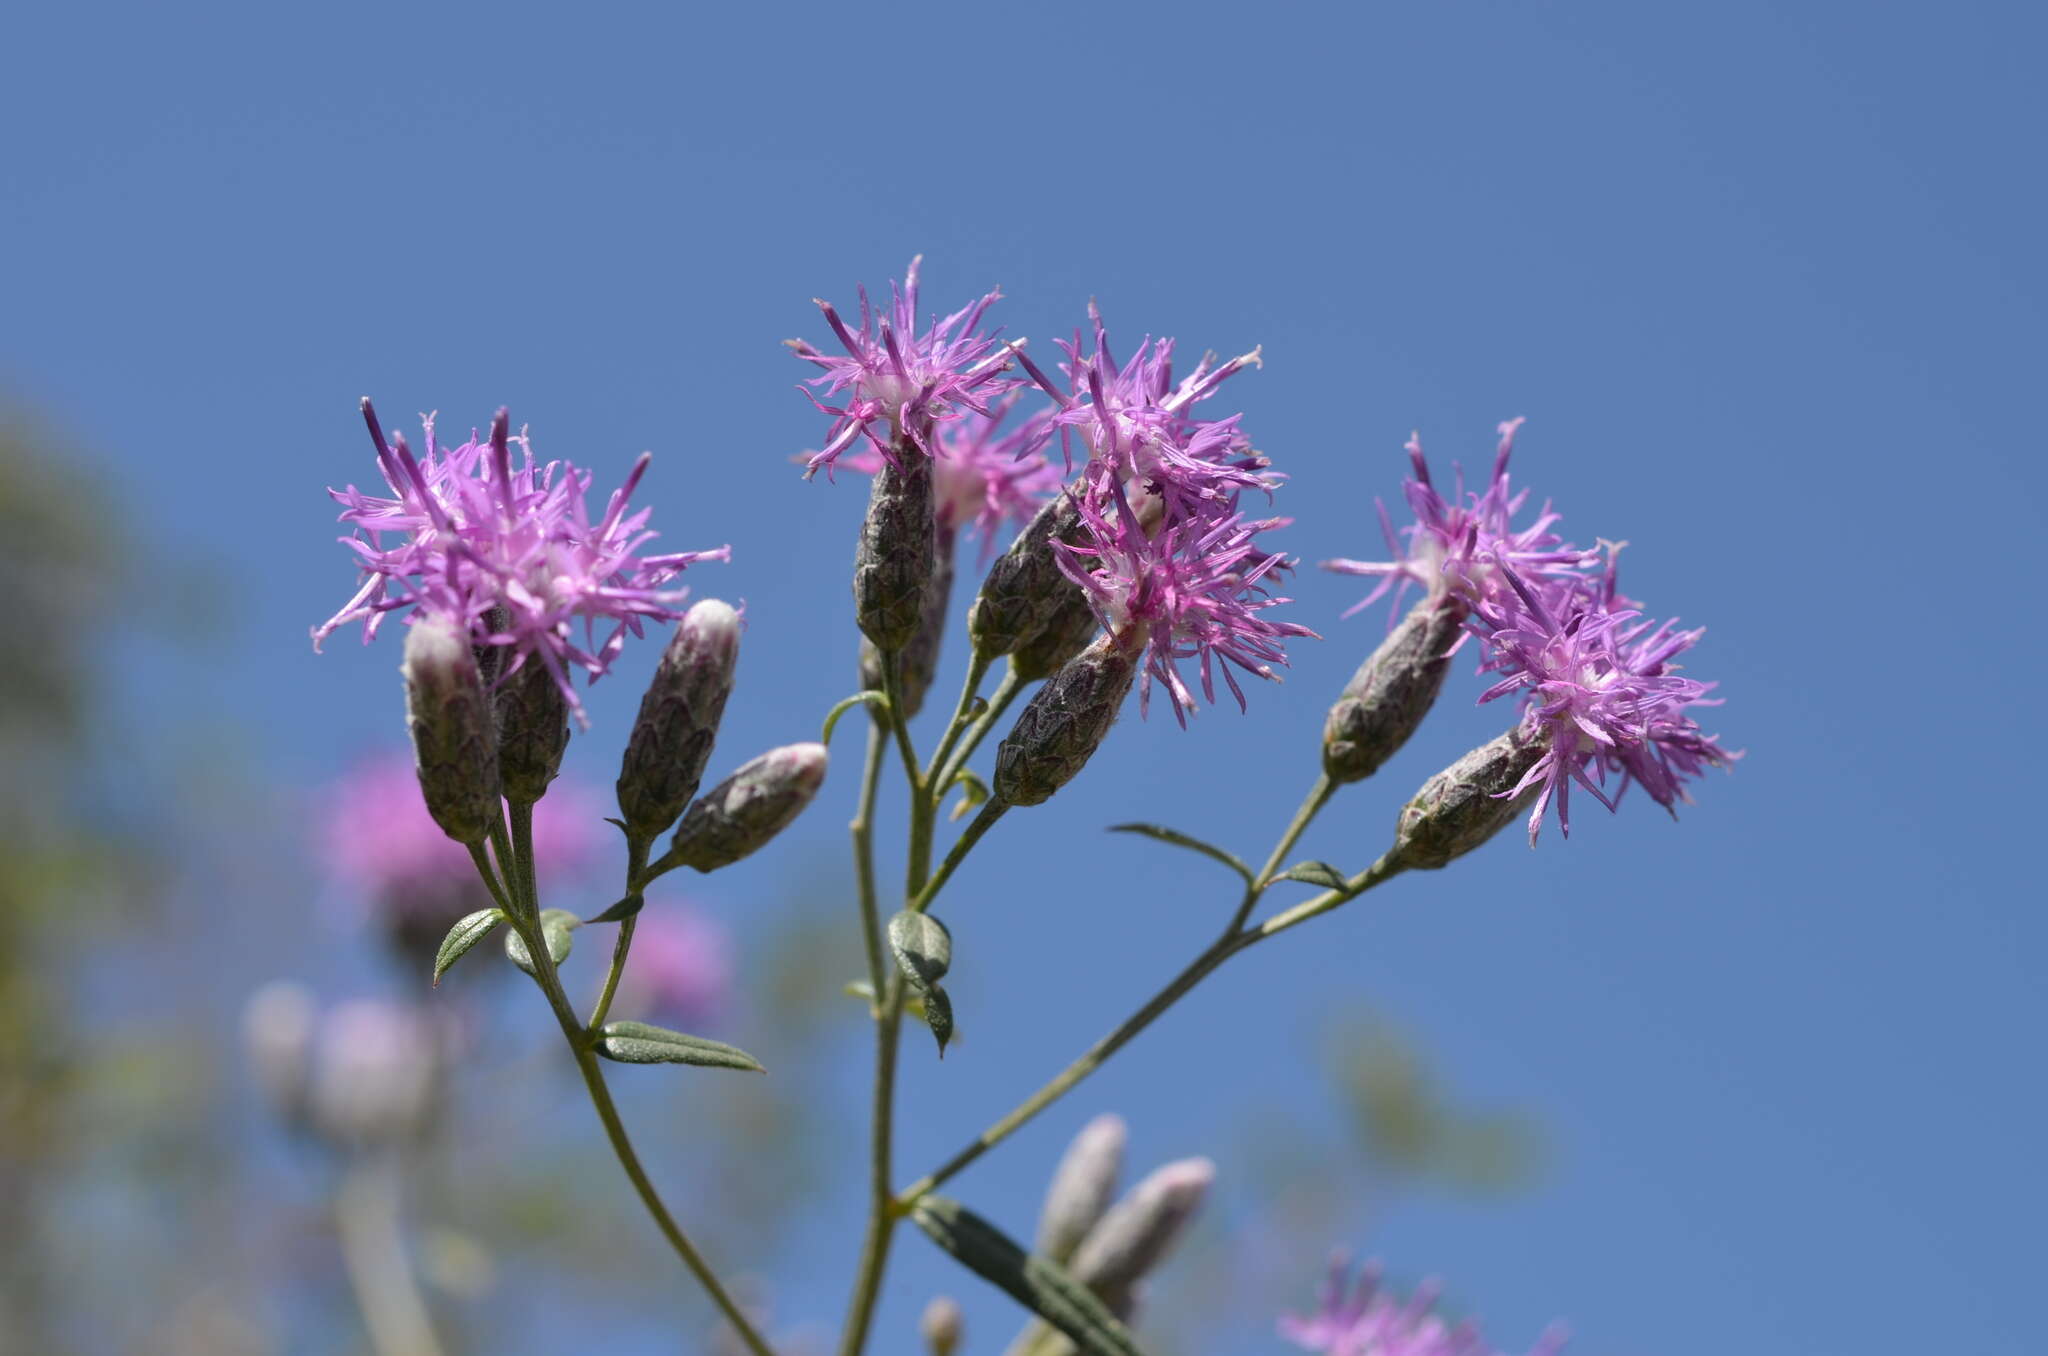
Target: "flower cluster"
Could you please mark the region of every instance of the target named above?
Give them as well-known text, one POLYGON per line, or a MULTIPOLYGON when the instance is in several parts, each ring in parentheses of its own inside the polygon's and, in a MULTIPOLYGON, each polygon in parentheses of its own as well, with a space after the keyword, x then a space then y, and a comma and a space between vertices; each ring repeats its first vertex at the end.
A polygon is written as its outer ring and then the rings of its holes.
POLYGON ((525 434, 512 435, 504 409, 494 418, 487 441, 474 435, 453 449, 438 443, 432 415, 424 419, 425 452, 416 458, 401 434, 387 438, 367 398, 362 409, 390 495, 367 494, 354 486, 329 491, 355 533, 341 540, 355 553, 364 582, 340 612, 312 632, 316 647, 341 626, 361 619, 367 642, 388 613, 413 608, 447 619, 481 647, 496 647, 506 677, 530 661, 543 665, 580 721, 585 721, 570 678, 579 669, 592 681, 609 670, 628 633, 639 636, 646 620, 674 621, 687 590, 670 586, 687 566, 704 559, 728 560, 731 548, 643 555, 654 534, 646 528, 649 510, 628 511, 628 503, 651 458, 644 453, 594 522, 587 501, 593 474, 565 461, 537 463, 525 434))
MULTIPOLYGON (((1375 1263, 1361 1268, 1354 1284, 1347 1285, 1348 1261, 1340 1254, 1334 1261, 1320 1297, 1320 1311, 1308 1317, 1283 1316, 1278 1324, 1281 1335, 1304 1349, 1330 1356, 1496 1356, 1470 1320, 1453 1325, 1432 1312, 1441 1289, 1437 1283, 1426 1282, 1404 1303, 1383 1289, 1380 1267, 1375 1263)), ((1553 1356, 1565 1345, 1562 1330, 1551 1329, 1530 1350, 1527 1356, 1553 1356)))
POLYGON ((1398 536, 1380 508, 1392 561, 1332 560, 1325 569, 1380 579, 1378 586, 1352 613, 1393 591, 1396 604, 1410 583, 1459 609, 1466 634, 1480 637, 1485 651, 1479 670, 1504 675, 1478 699, 1483 703, 1514 694, 1524 698, 1523 734, 1541 742, 1543 753, 1507 798, 1537 789, 1528 825, 1532 845, 1553 803, 1561 830, 1568 835, 1570 790, 1574 782, 1612 811, 1631 782, 1668 810, 1688 797, 1683 783, 1737 757, 1701 731, 1688 708, 1719 703, 1707 696, 1713 685, 1679 676, 1672 661, 1704 633, 1649 621, 1618 590, 1613 544, 1592 551, 1572 547, 1551 530, 1559 519, 1547 503, 1526 526, 1512 526, 1529 495, 1511 488, 1508 465, 1520 419, 1503 422, 1492 474, 1483 492, 1467 493, 1460 477, 1448 499, 1436 489, 1418 441, 1407 444, 1414 472, 1403 488, 1417 520, 1398 536))

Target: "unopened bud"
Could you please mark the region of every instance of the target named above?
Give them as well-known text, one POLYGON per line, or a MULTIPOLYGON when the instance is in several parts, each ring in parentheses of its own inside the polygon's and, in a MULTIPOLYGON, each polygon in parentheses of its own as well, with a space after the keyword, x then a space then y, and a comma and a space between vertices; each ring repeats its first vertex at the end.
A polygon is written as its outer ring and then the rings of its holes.
POLYGON ((1069 1269, 1076 1279, 1089 1286, 1114 1311, 1127 1307, 1137 1282, 1152 1272, 1186 1233, 1215 1177, 1215 1165, 1205 1157, 1175 1162, 1155 1170, 1107 1212, 1076 1251, 1069 1269))
POLYGON ((288 1123, 300 1122, 306 1116, 316 1018, 314 1000, 302 985, 278 980, 264 986, 249 998, 243 1013, 244 1040, 255 1081, 276 1112, 288 1123))
POLYGON ((627 746, 616 788, 619 806, 632 834, 643 840, 654 838, 677 820, 699 787, 734 680, 741 628, 738 613, 724 601, 709 599, 695 603, 678 623, 647 690, 627 746))
POLYGON ((1060 571, 1053 543, 1081 530, 1081 521, 1074 496, 1065 491, 1044 503, 988 572, 968 618, 974 652, 990 658, 1011 653, 1039 636, 1047 627, 1063 602, 1086 601, 1081 589, 1060 571))
POLYGON ((824 744, 800 743, 771 750, 742 766, 738 771, 690 805, 675 835, 670 856, 676 863, 707 872, 732 864, 758 850, 790 824, 811 801, 825 777, 828 759, 824 744))
POLYGON ((334 1141, 354 1147, 369 1147, 412 1139, 427 1127, 437 1107, 444 1061, 439 1029, 422 1015, 377 1000, 358 1000, 338 1005, 327 1013, 321 1025, 317 1064, 311 1091, 311 1111, 314 1127, 334 1141))
POLYGON ((951 1356, 957 1349, 963 1336, 963 1316, 959 1304, 949 1296, 939 1296, 932 1299, 925 1308, 919 1322, 919 1331, 929 1356, 951 1356))
POLYGON ((1344 784, 1367 778, 1406 743, 1436 701, 1450 664, 1448 652, 1460 635, 1464 613, 1462 605, 1447 597, 1419 602, 1361 665, 1327 715, 1323 739, 1323 767, 1333 783, 1344 784))
POLYGON ((1043 803, 1077 775, 1108 733, 1137 674, 1139 645, 1121 644, 1106 633, 1056 673, 1032 698, 998 749, 993 786, 994 797, 1012 806, 1043 803))
POLYGON ((1105 1114, 1090 1121, 1073 1140, 1053 1174, 1041 1214, 1035 1252, 1064 1265, 1093 1227, 1101 1220, 1113 1197, 1122 1162, 1127 1136, 1126 1123, 1117 1115, 1105 1114))
POLYGON ((480 680, 488 690, 494 689, 509 651, 507 646, 493 643, 478 638, 506 633, 511 624, 509 611, 501 605, 494 604, 485 612, 472 633, 472 652, 477 662, 480 680))
POLYGON ((1457 762, 1428 779, 1399 814, 1395 844, 1388 857, 1404 868, 1437 869, 1480 846, 1517 817, 1538 790, 1533 784, 1519 794, 1509 795, 1545 753, 1544 742, 1511 731, 1461 757, 1457 762))
POLYGON ((542 798, 560 767, 570 736, 567 699, 559 683, 536 654, 529 654, 518 670, 500 683, 494 696, 499 771, 505 797, 515 803, 531 805, 542 798))
POLYGON ((924 614, 927 587, 936 561, 933 470, 929 457, 900 441, 895 452, 900 465, 885 460, 874 475, 868 511, 859 536, 853 581, 858 627, 882 652, 903 650, 916 634, 924 614))
MULTIPOLYGON (((954 580, 954 532, 950 529, 938 529, 933 571, 927 584, 919 628, 898 655, 897 691, 902 718, 907 720, 917 715, 933 680, 941 651, 954 580)), ((860 649, 860 686, 865 690, 884 689, 880 652, 873 641, 864 637, 860 649)))
POLYGON ((1062 589, 1045 625, 1032 637, 1019 644, 1011 654, 1011 667, 1020 681, 1029 682, 1049 677, 1081 653, 1102 629, 1083 589, 1062 576, 1062 589))
POLYGON ((469 640, 443 619, 425 618, 408 628, 401 669, 407 692, 408 721, 423 798, 433 819, 450 838, 467 845, 480 844, 501 815, 494 721, 469 640))

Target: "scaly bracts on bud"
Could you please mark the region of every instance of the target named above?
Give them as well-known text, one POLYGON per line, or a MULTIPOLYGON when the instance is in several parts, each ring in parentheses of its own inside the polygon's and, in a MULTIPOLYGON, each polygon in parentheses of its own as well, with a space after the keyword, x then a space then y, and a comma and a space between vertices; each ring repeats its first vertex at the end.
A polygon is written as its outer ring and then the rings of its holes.
POLYGON ((857 624, 864 635, 882 652, 902 651, 913 640, 922 621, 937 554, 934 509, 933 467, 927 455, 905 448, 894 462, 883 465, 874 476, 868 510, 859 535, 853 579, 857 624))
POLYGON ((1049 677, 1081 653, 1103 631, 1085 593, 1069 579, 1061 578, 1047 623, 1031 638, 1018 645, 1011 655, 1011 665, 1019 680, 1029 683, 1049 677))
POLYGON ((1544 743, 1515 730, 1473 750, 1425 782, 1400 813, 1390 859, 1407 869, 1437 869, 1484 844, 1514 819, 1535 796, 1535 787, 1524 784, 1529 772, 1545 757, 1544 743))
POLYGON ((443 832, 463 845, 480 845, 501 815, 494 721, 467 636, 437 617, 423 617, 408 629, 401 669, 406 686, 408 719, 420 787, 428 810, 443 832))
POLYGON ((1106 1113, 1091 1120, 1075 1137, 1054 1172, 1041 1213, 1034 1251, 1063 1266, 1103 1216, 1113 1199, 1127 1140, 1127 1126, 1121 1117, 1106 1113))
POLYGON ((757 851, 789 825, 811 801, 825 777, 828 758, 823 744, 800 743, 772 750, 752 760, 692 804, 682 818, 667 860, 705 873, 731 864, 757 851))
MULTIPOLYGON (((937 530, 934 569, 927 583, 920 623, 912 638, 897 654, 897 696, 901 717, 906 720, 918 715, 934 677, 942 649, 954 578, 954 533, 943 525, 937 530)), ((863 690, 884 690, 880 652, 873 641, 863 636, 859 656, 860 684, 863 690)))
POLYGON ((1078 502, 1070 493, 1060 493, 1041 506, 1005 552, 992 563, 970 613, 969 630, 975 653, 992 658, 1011 653, 1035 639, 1046 629, 1063 604, 1087 606, 1080 588, 1067 579, 1053 550, 1053 542, 1081 532, 1078 502))
POLYGON ((1463 637, 1464 608, 1452 598, 1435 596, 1418 603, 1357 670, 1328 714, 1323 737, 1323 761, 1326 774, 1338 785, 1368 778, 1409 739, 1435 703, 1450 665, 1451 652, 1463 637))
POLYGON ((561 688, 538 660, 529 658, 499 682, 494 697, 500 775, 506 799, 522 805, 539 802, 558 773, 570 736, 568 707, 561 688))
POLYGON ((739 614, 722 600, 708 599, 693 605, 678 624, 642 699, 639 714, 625 750, 616 789, 621 813, 633 838, 648 840, 666 830, 683 812, 700 785, 734 681, 741 628, 739 614))
POLYGON ((1136 676, 1145 636, 1141 628, 1126 634, 1123 642, 1106 633, 1055 674, 1031 699, 998 749, 992 790, 996 800, 1015 806, 1042 804, 1077 775, 1107 735, 1136 676))

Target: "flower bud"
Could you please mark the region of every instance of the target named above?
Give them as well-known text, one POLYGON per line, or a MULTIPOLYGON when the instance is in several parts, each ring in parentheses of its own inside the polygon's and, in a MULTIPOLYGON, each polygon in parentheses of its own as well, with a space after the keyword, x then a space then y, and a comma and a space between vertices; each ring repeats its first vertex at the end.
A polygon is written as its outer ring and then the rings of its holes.
POLYGON ((810 802, 825 777, 828 751, 821 743, 800 743, 772 750, 752 760, 693 803, 683 817, 669 855, 674 862, 708 872, 736 862, 758 850, 791 823, 810 802))
POLYGON ((529 654, 516 672, 501 680, 494 697, 499 771, 505 797, 512 802, 531 805, 542 798, 559 770, 570 735, 567 700, 560 685, 537 655, 529 654))
POLYGON ((738 613, 723 601, 708 598, 693 605, 677 625, 646 692, 626 748, 616 788, 619 806, 632 834, 643 841, 657 836, 677 820, 699 787, 734 679, 741 628, 738 613))
POLYGON ((1435 702, 1449 667, 1449 652, 1460 634, 1465 609, 1447 597, 1420 601, 1357 670, 1328 714, 1323 737, 1323 760, 1326 773, 1336 785, 1354 782, 1370 776, 1408 740, 1435 702))
POLYGON ((1045 502, 989 570, 969 616, 970 637, 976 654, 989 657, 1012 653, 1044 631, 1062 604, 1078 601, 1085 609, 1085 594, 1060 570, 1052 543, 1082 529, 1074 495, 1064 492, 1045 502))
POLYGON ((306 1116, 316 1018, 314 1000, 302 985, 278 980, 265 985, 249 998, 243 1013, 244 1040, 255 1081, 276 1112, 288 1123, 299 1123, 306 1116))
POLYGON ((1041 1214, 1034 1251, 1057 1263, 1065 1264, 1108 1208, 1116 1186, 1127 1137, 1125 1122, 1114 1114, 1104 1114, 1090 1121, 1072 1141, 1053 1175, 1041 1214))
POLYGON ((1089 1286, 1113 1312, 1128 1311, 1138 1281, 1153 1271, 1185 1234, 1216 1175, 1212 1161, 1196 1157, 1162 1166, 1142 1181, 1095 1225, 1074 1255, 1068 1270, 1076 1279, 1089 1286))
POLYGON ((422 1015, 379 1000, 356 1000, 333 1007, 322 1021, 310 1101, 313 1126, 329 1139, 348 1147, 365 1148, 412 1139, 425 1129, 437 1108, 444 1063, 440 1030, 422 1015))
POLYGON ((898 463, 884 460, 873 478, 869 507, 858 541, 853 583, 857 622, 862 632, 883 652, 903 650, 916 634, 924 614, 927 587, 935 567, 934 485, 931 458, 900 441, 895 452, 898 463))
POLYGON ((951 1356, 957 1349, 963 1336, 963 1316, 959 1304, 949 1296, 939 1296, 932 1299, 925 1308, 919 1322, 919 1331, 929 1356, 951 1356))
POLYGON ((1033 696, 998 749, 992 790, 996 799, 1011 805, 1035 805, 1045 801, 1076 776, 1106 736, 1136 676, 1142 639, 1122 645, 1106 633, 1062 668, 1033 696))
POLYGON ((415 751, 417 775, 428 810, 439 827, 453 840, 470 845, 480 844, 501 814, 494 723, 468 638, 442 619, 429 617, 416 622, 407 632, 401 669, 407 692, 408 723, 415 751))
POLYGON ((1102 629, 1084 591, 1062 576, 1063 588, 1050 612, 1045 626, 1034 636, 1020 643, 1011 653, 1011 665, 1019 681, 1030 682, 1049 677, 1082 652, 1102 629))
POLYGON ((489 691, 494 689, 507 657, 508 647, 477 640, 478 635, 490 636, 506 633, 512 624, 509 610, 500 604, 495 604, 487 609, 472 632, 472 652, 477 662, 480 680, 489 691))
MULTIPOLYGON (((902 717, 907 720, 917 715, 933 680, 940 655, 954 581, 954 531, 944 528, 937 530, 934 570, 927 584, 921 620, 916 633, 898 655, 898 694, 902 717)), ((860 649, 860 685, 865 690, 883 690, 880 652, 873 641, 864 637, 860 649)))
POLYGON ((1538 790, 1536 784, 1509 795, 1545 754, 1544 743, 1512 731, 1470 752, 1428 780, 1401 811, 1390 859, 1405 868, 1436 869, 1482 845, 1518 816, 1538 790))

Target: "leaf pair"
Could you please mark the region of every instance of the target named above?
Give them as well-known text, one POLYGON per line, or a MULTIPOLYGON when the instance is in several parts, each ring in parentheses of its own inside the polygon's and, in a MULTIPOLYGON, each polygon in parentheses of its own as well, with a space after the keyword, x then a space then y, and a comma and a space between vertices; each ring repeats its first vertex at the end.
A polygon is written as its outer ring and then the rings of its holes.
POLYGON ((922 1004, 924 1019, 935 1037, 941 1058, 955 1028, 950 1000, 940 981, 950 968, 951 952, 950 934, 943 924, 931 915, 906 909, 897 913, 888 924, 888 941, 900 971, 922 1004))

